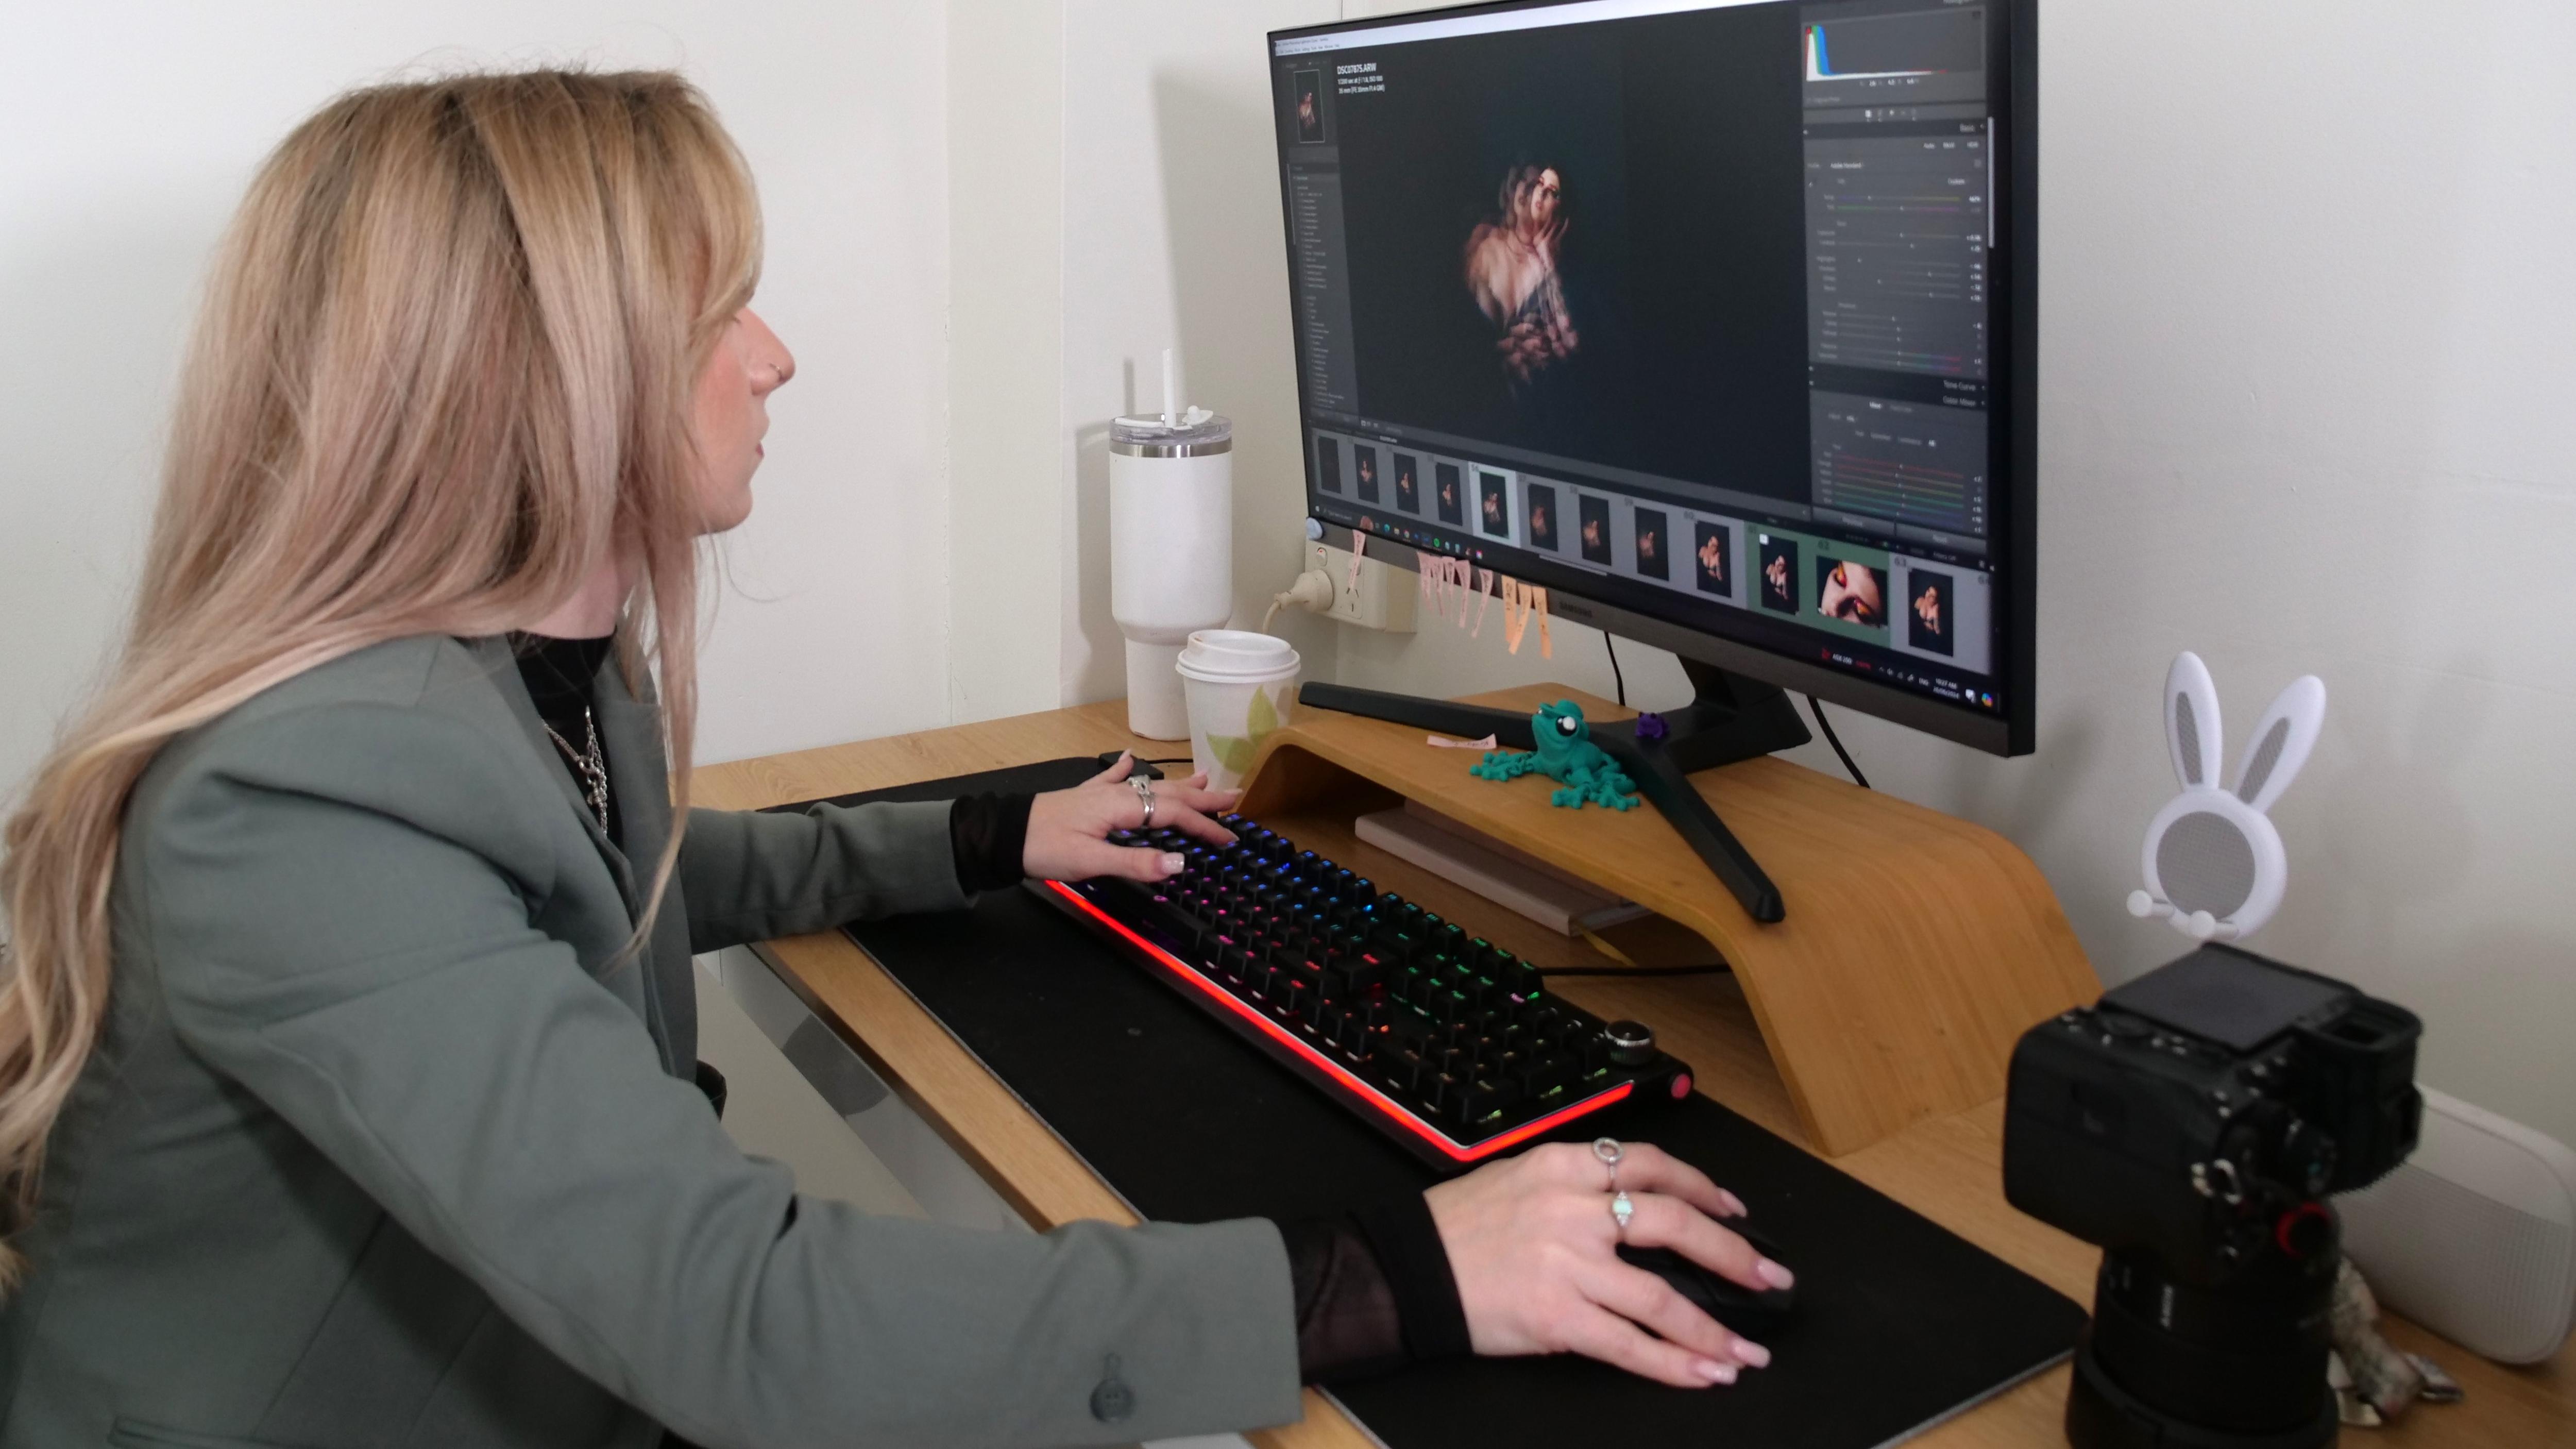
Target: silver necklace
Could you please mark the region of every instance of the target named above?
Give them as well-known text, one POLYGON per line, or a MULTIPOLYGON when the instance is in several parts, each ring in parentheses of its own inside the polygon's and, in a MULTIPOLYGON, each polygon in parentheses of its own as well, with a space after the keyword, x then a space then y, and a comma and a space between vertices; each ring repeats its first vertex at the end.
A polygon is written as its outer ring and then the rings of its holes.
POLYGON ((548 735, 582 778, 590 808, 604 830, 608 820, 609 785, 602 746, 591 706, 584 705, 584 716, 587 735, 587 750, 577 750, 549 723, 541 721, 548 735))

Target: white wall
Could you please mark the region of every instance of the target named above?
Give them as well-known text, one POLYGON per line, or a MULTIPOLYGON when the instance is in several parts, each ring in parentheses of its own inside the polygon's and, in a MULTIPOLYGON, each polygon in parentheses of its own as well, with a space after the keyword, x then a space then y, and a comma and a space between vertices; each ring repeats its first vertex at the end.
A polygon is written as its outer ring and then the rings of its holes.
MULTIPOLYGON (((1179 346, 1190 397, 1235 421, 1236 620, 1254 623, 1294 566, 1303 515, 1296 413, 1262 38, 1266 30, 1335 18, 1335 0, 1273 0, 1212 6, 1180 0, 952 0, 952 508, 955 518, 955 717, 962 721, 1123 695, 1124 649, 1109 610, 1106 425, 1115 416, 1159 404, 1161 350, 1179 346)), ((1329 672, 1336 638, 1313 620, 1284 625, 1316 671, 1329 672)))
MULTIPOLYGON (((1161 349, 1180 347, 1191 397, 1234 421, 1235 592, 1237 621, 1250 628, 1295 567, 1304 512, 1285 260, 1264 41, 1267 30, 1337 19, 1335 0, 1263 0, 1212 6, 1187 0, 1065 0, 1064 167, 1065 171, 1063 397, 1077 518, 1066 571, 1064 690, 1069 702, 1124 694, 1124 648, 1110 615, 1107 528, 1108 419, 1159 404, 1161 349)), ((1282 629, 1308 656, 1309 669, 1329 668, 1334 631, 1308 618, 1282 629)))
POLYGON ((952 138, 949 398, 952 638, 950 709, 955 720, 975 720, 1053 708, 1063 702, 1063 579, 1075 514, 1067 478, 1061 359, 1064 330, 1063 85, 1064 13, 1057 0, 952 0, 949 9, 949 113, 952 138))
POLYGON ((681 66, 706 89, 748 154, 764 191, 769 252, 759 304, 799 355, 800 378, 777 398, 754 519, 724 545, 732 579, 705 652, 701 758, 720 759, 935 724, 947 718, 947 515, 944 481, 946 194, 944 31, 941 9, 898 0, 742 8, 681 0, 455 0, 391 7, 280 0, 221 6, 167 3, 7 7, 0 48, 12 61, 0 118, 0 315, 9 318, 10 346, 0 350, 0 738, 0 798, 14 793, 111 639, 134 580, 175 368, 206 258, 258 158, 299 119, 336 91, 410 66, 558 61, 681 66))
MULTIPOLYGON (((2056 0, 2042 18, 2041 566, 2038 754, 2003 762, 1837 709, 1844 739, 1878 787, 1998 827, 2044 868, 2106 981, 2119 982, 2182 951, 2183 938, 2125 915, 2145 822, 2173 791, 2158 728, 2157 691, 2173 653, 2191 647, 2207 658, 2239 734, 2290 677, 2314 671, 2330 686, 2327 732, 2304 776, 2274 811, 2293 860, 2288 904, 2254 946, 2392 997, 2426 1017, 2423 1080, 2576 1143, 2576 935, 2563 894, 2576 870, 2576 588, 2564 542, 2576 534, 2576 451, 2567 441, 2576 363, 2576 288, 2565 258, 2576 229, 2576 99, 2548 76, 2576 59, 2576 11, 2548 0, 2445 4, 2056 0)), ((1436 631, 1408 641, 1354 634, 1339 649, 1345 682, 1452 692, 1548 674, 1601 689, 1598 636, 1560 631, 1561 671, 1503 657, 1491 629, 1475 644, 1436 631)), ((1623 649, 1635 700, 1670 705, 1685 690, 1662 659, 1641 686, 1637 649, 1623 649)), ((1798 755, 1828 773, 1840 768, 1820 743, 1798 755)))

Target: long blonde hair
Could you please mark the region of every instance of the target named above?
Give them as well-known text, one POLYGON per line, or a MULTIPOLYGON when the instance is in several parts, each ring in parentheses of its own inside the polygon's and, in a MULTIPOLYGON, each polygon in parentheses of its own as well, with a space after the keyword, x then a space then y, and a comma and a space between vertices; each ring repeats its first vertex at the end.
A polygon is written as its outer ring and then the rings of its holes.
MULTIPOLYGON (((296 129, 261 167, 221 250, 186 364, 141 591, 110 680, 45 761, 6 830, 0 889, 16 937, 0 1005, 0 1286, 13 1285, 24 1264, 7 1242, 34 1214, 46 1141, 100 1033, 111 977, 110 893, 126 801, 163 745, 304 670, 402 635, 495 635, 543 617, 618 549, 641 562, 620 642, 631 680, 651 656, 684 820, 695 698, 697 491, 690 404, 698 371, 757 281, 758 213, 747 169, 699 93, 675 74, 542 71, 387 84, 342 95, 296 129)), ((643 937, 677 858, 677 829, 656 870, 643 937)))

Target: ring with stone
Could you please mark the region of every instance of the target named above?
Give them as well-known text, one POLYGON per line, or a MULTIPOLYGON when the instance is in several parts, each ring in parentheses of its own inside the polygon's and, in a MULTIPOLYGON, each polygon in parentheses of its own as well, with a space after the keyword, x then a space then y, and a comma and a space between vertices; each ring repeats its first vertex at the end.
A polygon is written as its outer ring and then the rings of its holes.
POLYGON ((1593 1154, 1609 1168, 1611 1176, 1610 1186, 1613 1191, 1617 1190, 1618 1169, 1623 1157, 1623 1149, 1619 1142, 1607 1136, 1596 1139, 1591 1145, 1593 1154))
POLYGON ((1609 1209, 1616 1225, 1619 1237, 1624 1243, 1627 1230, 1635 1210, 1634 1203, 1625 1191, 1618 1191, 1611 1199, 1609 1209))
POLYGON ((1128 782, 1143 806, 1143 818, 1139 828, 1150 828, 1153 822, 1155 800, 1151 780, 1142 776, 1130 777, 1128 782))

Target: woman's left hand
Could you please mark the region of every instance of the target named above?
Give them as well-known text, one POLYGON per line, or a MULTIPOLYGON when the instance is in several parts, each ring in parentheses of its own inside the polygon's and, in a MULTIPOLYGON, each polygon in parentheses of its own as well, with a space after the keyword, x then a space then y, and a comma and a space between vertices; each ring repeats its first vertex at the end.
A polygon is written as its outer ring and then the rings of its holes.
MULTIPOLYGON (((1183 856, 1154 849, 1114 846, 1104 839, 1112 830, 1141 828, 1146 822, 1145 803, 1128 778, 1135 764, 1131 754, 1123 754, 1113 766, 1079 787, 1034 796, 1024 846, 1023 869, 1031 878, 1070 880, 1117 877, 1149 882, 1164 880, 1182 870, 1183 856)), ((1215 846, 1233 842, 1233 834, 1207 817, 1233 808, 1240 792, 1208 790, 1204 773, 1182 780, 1153 781, 1153 826, 1171 826, 1215 846)))

